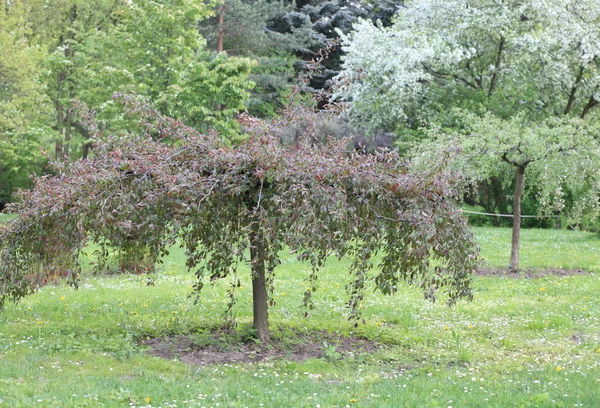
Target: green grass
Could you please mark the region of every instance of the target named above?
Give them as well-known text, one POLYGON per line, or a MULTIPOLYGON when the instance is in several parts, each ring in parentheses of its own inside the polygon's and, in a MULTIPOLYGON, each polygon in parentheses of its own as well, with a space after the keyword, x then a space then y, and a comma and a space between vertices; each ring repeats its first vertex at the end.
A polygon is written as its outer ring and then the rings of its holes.
MULTIPOLYGON (((314 359, 303 362, 286 361, 201 367, 149 356, 139 340, 149 337, 188 333, 198 337, 219 326, 226 306, 225 283, 206 288, 198 304, 188 297, 194 280, 183 270, 181 250, 174 250, 155 276, 156 286, 146 286, 147 276, 85 276, 80 291, 52 285, 0 314, 0 406, 49 407, 79 406, 228 407, 543 407, 597 406, 600 386, 600 276, 598 272, 600 240, 592 234, 567 231, 524 231, 521 259, 525 267, 583 268, 596 273, 566 277, 549 276, 537 279, 475 278, 475 301, 451 308, 426 302, 418 291, 405 285, 391 298, 368 292, 362 309, 367 323, 354 328, 346 318, 344 286, 348 262, 329 262, 319 279, 320 289, 314 296, 316 308, 306 319, 300 306, 308 268, 285 254, 276 279, 277 304, 271 310, 273 336, 284 341, 289 332, 304 333, 323 330, 372 339, 383 345, 376 352, 347 356, 342 360, 314 359)), ((494 267, 508 263, 510 230, 482 228, 475 230, 485 255, 494 267)), ((239 290, 240 299, 233 310, 241 332, 251 325, 249 271, 239 271, 245 283, 239 290)))
MULTIPOLYGON (((592 272, 600 272, 600 238, 597 234, 579 231, 527 229, 521 231, 520 267, 524 269, 531 268, 550 268, 581 269, 592 272)), ((490 266, 507 266, 509 262, 512 229, 504 228, 480 227, 475 229, 478 240, 482 248, 482 256, 490 266)))

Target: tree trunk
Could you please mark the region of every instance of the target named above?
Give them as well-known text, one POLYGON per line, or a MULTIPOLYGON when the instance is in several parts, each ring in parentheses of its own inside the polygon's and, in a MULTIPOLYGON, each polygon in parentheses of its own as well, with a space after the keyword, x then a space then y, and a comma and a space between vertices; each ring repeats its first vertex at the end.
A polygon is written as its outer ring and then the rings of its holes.
POLYGON ((517 169, 517 174, 516 185, 513 202, 513 217, 512 242, 510 264, 510 269, 516 272, 519 268, 519 254, 520 240, 521 218, 521 198, 523 190, 524 180, 525 166, 519 166, 517 169))
POLYGON ((495 89, 499 75, 498 72, 500 68, 502 59, 502 55, 504 50, 505 44, 505 37, 502 35, 500 38, 500 43, 499 43, 494 67, 494 71, 492 75, 488 92, 488 96, 491 96, 495 89))
POLYGON ((224 20, 224 5, 222 5, 218 7, 217 12, 217 52, 221 52, 223 51, 224 27, 223 28, 224 20))
MULTIPOLYGON (((55 153, 56 159, 60 160, 66 158, 69 154, 69 147, 71 136, 71 114, 68 109, 63 103, 64 93, 67 93, 69 99, 74 97, 72 85, 67 83, 70 72, 63 70, 57 73, 57 92, 56 101, 54 102, 57 113, 57 123, 56 128, 59 134, 55 144, 55 153)), ((62 34, 59 39, 59 46, 65 46, 64 55, 66 60, 71 60, 73 56, 73 50, 72 46, 75 39, 75 32, 72 28, 78 15, 77 5, 75 3, 71 8, 69 14, 69 23, 66 41, 62 34)))
POLYGON ((264 343, 270 342, 270 335, 268 317, 268 301, 266 287, 265 265, 266 255, 265 241, 259 227, 255 225, 250 233, 250 245, 253 295, 253 326, 257 331, 257 335, 260 341, 264 343))

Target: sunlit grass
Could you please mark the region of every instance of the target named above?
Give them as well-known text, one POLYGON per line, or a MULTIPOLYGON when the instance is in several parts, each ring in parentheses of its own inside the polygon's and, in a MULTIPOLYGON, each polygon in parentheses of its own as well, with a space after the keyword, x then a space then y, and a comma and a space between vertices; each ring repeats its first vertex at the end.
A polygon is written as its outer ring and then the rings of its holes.
MULTIPOLYGON (((520 267, 525 269, 530 268, 550 268, 581 269, 592 272, 600 272, 600 238, 598 234, 586 232, 548 229, 544 230, 538 229, 523 229, 521 233, 520 260, 520 267)), ((509 264, 512 229, 505 228, 479 227, 475 229, 477 238, 482 248, 482 256, 490 266, 503 267, 509 264)))
MULTIPOLYGON (((286 253, 276 279, 276 305, 270 310, 274 338, 284 341, 289 334, 323 330, 372 339, 382 345, 375 353, 351 355, 335 362, 323 358, 300 362, 289 361, 198 367, 149 356, 139 341, 147 337, 192 333, 195 337, 220 326, 227 302, 225 292, 228 282, 206 287, 197 305, 189 296, 194 277, 184 269, 182 251, 175 248, 154 276, 155 286, 147 286, 147 275, 85 276, 78 292, 63 286, 49 286, 0 314, 0 405, 56 407, 74 406, 233 407, 507 407, 597 406, 600 383, 600 277, 597 273, 566 277, 550 276, 536 279, 476 278, 474 284, 475 299, 472 303, 460 302, 454 309, 424 301, 420 292, 404 285, 396 296, 388 297, 367 292, 362 310, 366 322, 356 328, 347 319, 345 286, 349 261, 329 262, 319 279, 320 289, 314 294, 315 308, 306 319, 301 304, 308 268, 286 253)), ((525 267, 559 266, 597 271, 600 242, 593 234, 565 231, 524 231, 521 259, 525 267)), ((504 266, 508 261, 511 230, 482 228, 475 230, 483 252, 492 266, 504 266)), ((245 266, 239 273, 243 283, 233 312, 240 331, 251 325, 249 271, 245 266)))

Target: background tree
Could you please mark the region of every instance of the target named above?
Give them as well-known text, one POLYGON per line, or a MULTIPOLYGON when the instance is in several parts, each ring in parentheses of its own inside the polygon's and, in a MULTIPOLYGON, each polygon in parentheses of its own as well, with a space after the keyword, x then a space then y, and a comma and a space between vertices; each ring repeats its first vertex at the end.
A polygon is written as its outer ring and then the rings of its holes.
POLYGON ((109 137, 95 148, 93 157, 73 163, 57 163, 59 176, 38 178, 34 189, 20 194, 21 201, 11 207, 20 216, 1 232, 0 305, 7 300, 16 300, 34 291, 34 278, 58 270, 78 271, 77 255, 89 240, 97 242, 127 238, 142 242, 151 249, 150 253, 155 261, 177 237, 186 250, 187 265, 199 277, 194 289, 200 291, 207 277, 211 282, 230 276, 232 298, 240 283, 236 265, 242 262, 250 262, 253 293, 254 326, 261 341, 269 342, 268 303, 272 303, 273 277, 283 245, 287 246, 311 265, 304 302, 311 308, 311 295, 317 288, 317 273, 329 255, 352 257, 348 286, 350 312, 357 318, 367 284, 373 280, 376 288, 384 293, 393 294, 403 278, 422 288, 427 298, 434 299, 437 290, 445 287, 449 304, 462 297, 471 298, 471 274, 477 266, 477 247, 461 213, 452 203, 454 176, 439 165, 434 171, 411 173, 393 152, 376 155, 349 153, 344 142, 314 144, 310 134, 320 127, 320 120, 306 130, 306 138, 295 146, 285 146, 280 143, 279 133, 286 122, 309 116, 311 111, 295 108, 282 120, 267 125, 247 116, 243 122, 252 136, 234 147, 229 147, 216 135, 201 135, 180 123, 134 103, 130 107, 145 117, 146 131, 138 137, 109 137), (375 269, 374 256, 381 253, 381 260, 375 269), (157 135, 170 140, 168 145, 156 139, 157 135))
POLYGON ((294 4, 289 2, 261 0, 257 1, 237 0, 226 0, 216 6, 214 17, 202 21, 199 25, 200 32, 207 40, 208 48, 216 53, 225 52, 229 55, 253 58, 258 62, 253 69, 250 77, 256 86, 248 103, 248 110, 253 114, 261 116, 273 116, 286 102, 286 97, 290 92, 296 75, 295 66, 298 60, 296 53, 307 52, 312 48, 317 49, 325 43, 313 35, 311 23, 307 18, 295 21, 294 25, 288 25, 281 31, 273 24, 294 11, 294 4))
POLYGON ((44 124, 51 114, 50 101, 45 97, 43 87, 39 80, 42 71, 41 62, 44 56, 44 48, 32 42, 33 29, 29 20, 31 9, 27 2, 15 1, 8 7, 0 6, 0 47, 2 54, 0 61, 0 201, 7 202, 16 188, 24 188, 30 185, 29 175, 34 172, 42 173, 46 161, 41 154, 44 139, 48 139, 51 129, 44 124))
POLYGON ((81 52, 83 63, 78 75, 80 87, 75 97, 97 110, 99 120, 104 121, 104 126, 115 130, 127 124, 127 119, 117 105, 112 102, 112 93, 119 91, 133 91, 144 99, 152 101, 161 112, 173 116, 202 131, 216 128, 226 137, 235 139, 240 135, 234 117, 244 108, 244 101, 248 99, 252 83, 247 79, 254 62, 246 59, 220 57, 212 59, 205 48, 205 41, 198 32, 197 25, 200 20, 207 18, 211 11, 209 7, 196 1, 176 0, 164 3, 147 0, 121 4, 111 14, 113 23, 104 30, 97 30, 85 40, 81 52))
POLYGON ((399 12, 393 26, 385 28, 364 20, 355 26, 356 32, 343 36, 346 53, 338 96, 352 100, 351 113, 360 121, 394 130, 414 128, 433 122, 448 127, 453 127, 453 115, 447 108, 448 104, 480 113, 482 108, 503 119, 521 113, 536 119, 566 114, 585 117, 593 111, 600 77, 597 60, 600 41, 600 31, 597 24, 598 12, 594 1, 523 2, 515 1, 497 2, 484 0, 474 1, 447 1, 419 0, 411 2, 399 12))
MULTIPOLYGON (((215 16, 200 22, 200 31, 207 40, 209 49, 218 52, 226 52, 230 55, 250 57, 257 60, 259 64, 253 69, 251 80, 257 84, 247 108, 251 114, 266 117, 272 116, 286 104, 286 98, 298 74, 310 69, 306 63, 313 59, 314 53, 325 47, 339 37, 338 29, 346 33, 350 32, 353 24, 361 17, 374 21, 381 18, 384 25, 389 25, 393 15, 402 3, 398 1, 373 2, 367 1, 325 0, 291 2, 287 1, 255 0, 226 0, 215 6, 215 16)), ((312 92, 328 88, 330 80, 340 71, 342 50, 332 47, 317 72, 311 72, 310 86, 305 89, 312 92)))
POLYGON ((161 112, 173 116, 202 131, 218 130, 223 137, 233 140, 242 137, 235 117, 245 108, 254 84, 248 77, 256 62, 246 58, 211 55, 198 31, 198 22, 212 14, 211 5, 189 0, 156 1, 150 0, 103 0, 92 3, 80 0, 32 1, 15 0, 3 3, 1 12, 0 41, 3 52, 0 70, 0 200, 8 201, 16 188, 30 185, 29 175, 34 172, 41 174, 46 171, 46 160, 40 152, 51 152, 53 157, 74 159, 87 155, 93 134, 80 119, 77 111, 82 102, 95 112, 99 126, 107 132, 125 131, 136 126, 113 100, 113 92, 134 91, 141 100, 152 101, 161 112))
MULTIPOLYGON (((410 2, 399 12, 393 25, 387 28, 364 21, 355 26, 356 32, 343 37, 346 56, 343 73, 339 76, 337 96, 350 101, 350 115, 356 122, 368 124, 372 129, 387 128, 400 135, 400 142, 428 138, 431 128, 440 128, 450 134, 460 133, 464 115, 451 107, 459 107, 463 113, 470 112, 468 123, 474 126, 474 114, 497 125, 497 129, 479 126, 476 132, 484 150, 493 151, 492 144, 496 142, 500 154, 485 153, 495 158, 497 168, 512 164, 518 169, 554 153, 556 149, 570 149, 567 139, 572 137, 575 145, 581 146, 581 139, 571 124, 563 126, 561 118, 593 119, 596 115, 600 77, 598 58, 600 54, 599 1, 522 2, 518 1, 445 1, 419 0, 410 2), (528 150, 521 157, 510 162, 510 155, 518 150, 521 137, 528 150), (550 127, 564 130, 565 145, 550 132, 550 127), (484 137, 493 137, 495 141, 488 143, 484 137), (485 136, 479 130, 491 132, 485 136), (504 157, 505 149, 512 153, 504 157)), ((510 176, 499 183, 520 192, 519 177, 510 176)), ((563 160, 577 160, 578 154, 564 155, 563 160)), ((542 196, 548 191, 545 187, 531 191, 542 196)), ((494 171, 495 180, 511 173, 494 171)), ((595 151, 597 143, 589 137, 591 153, 595 151)), ((564 180, 563 191, 572 183, 578 183, 571 179, 564 180)), ((515 217, 515 233, 519 230, 520 217, 515 217)), ((521 211, 515 200, 512 211, 521 211)), ((540 199, 537 211, 544 211, 540 199)), ((530 177, 544 174, 531 171, 530 177)), ((568 207, 576 208, 576 203, 569 203, 568 207)), ((535 184, 550 180, 541 178, 535 184)))
POLYGON ((54 119, 47 123, 52 127, 53 150, 55 158, 78 157, 81 153, 87 136, 73 111, 72 100, 81 98, 82 80, 85 76, 82 72, 88 60, 84 51, 86 41, 96 33, 108 29, 113 23, 112 14, 123 3, 118 0, 103 0, 92 3, 80 0, 59 0, 51 2, 35 0, 30 2, 31 10, 28 22, 36 29, 32 34, 32 41, 48 50, 43 61, 45 75, 40 77, 46 95, 52 102, 54 119))
POLYGON ((457 113, 462 120, 460 129, 454 132, 437 134, 422 144, 414 154, 431 157, 423 162, 430 163, 441 150, 445 151, 451 146, 459 146, 463 153, 455 159, 454 166, 467 176, 466 183, 473 184, 507 173, 513 173, 514 187, 512 211, 513 223, 510 268, 516 271, 519 267, 519 256, 521 217, 521 200, 526 187, 526 176, 533 180, 536 194, 542 214, 554 214, 567 209, 574 217, 580 217, 583 209, 591 209, 596 212, 600 203, 600 178, 597 170, 600 165, 600 129, 595 123, 576 118, 551 118, 544 122, 529 123, 520 116, 504 120, 489 114, 482 117, 473 114, 457 113), (574 196, 579 199, 566 209, 568 196, 574 196))

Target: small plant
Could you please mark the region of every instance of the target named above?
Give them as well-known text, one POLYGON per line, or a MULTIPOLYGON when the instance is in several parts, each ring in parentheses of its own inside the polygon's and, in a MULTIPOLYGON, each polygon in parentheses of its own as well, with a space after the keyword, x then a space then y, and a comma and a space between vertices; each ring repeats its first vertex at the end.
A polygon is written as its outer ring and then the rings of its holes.
POLYGON ((325 353, 325 359, 328 361, 333 361, 340 360, 342 357, 341 353, 338 351, 336 346, 328 343, 329 342, 325 341, 323 342, 323 346, 325 353))

